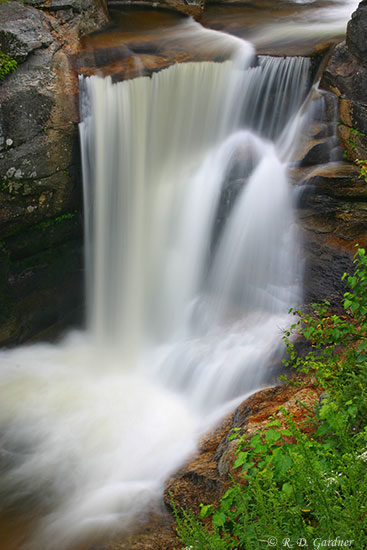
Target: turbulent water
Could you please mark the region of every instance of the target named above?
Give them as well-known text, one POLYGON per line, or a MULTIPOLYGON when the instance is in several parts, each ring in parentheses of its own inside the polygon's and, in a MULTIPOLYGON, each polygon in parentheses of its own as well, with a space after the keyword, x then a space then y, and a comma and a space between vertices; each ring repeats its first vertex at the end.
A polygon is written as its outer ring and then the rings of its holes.
POLYGON ((287 179, 287 165, 304 117, 300 110, 310 85, 309 61, 298 58, 277 59, 265 57, 256 62, 251 44, 211 31, 201 31, 199 25, 190 22, 193 34, 232 52, 232 58, 222 63, 189 63, 176 65, 153 75, 115 84, 108 78, 81 78, 82 122, 80 126, 84 180, 88 309, 88 330, 71 334, 58 345, 39 344, 2 352, 0 375, 0 440, 2 477, 0 489, 2 507, 33 508, 41 519, 30 549, 63 550, 87 537, 127 529, 161 496, 164 480, 195 447, 199 434, 246 395, 270 382, 269 363, 280 357, 281 328, 287 325, 287 310, 301 299, 301 263, 298 257, 292 198, 287 179))
POLYGON ((290 3, 311 4, 310 8, 306 12, 286 17, 281 20, 262 26, 261 30, 253 34, 252 39, 256 46, 260 48, 263 44, 280 43, 286 44, 295 40, 311 39, 315 38, 327 40, 336 36, 344 37, 346 29, 346 24, 350 16, 357 8, 360 0, 335 0, 331 2, 328 0, 289 0, 290 3))

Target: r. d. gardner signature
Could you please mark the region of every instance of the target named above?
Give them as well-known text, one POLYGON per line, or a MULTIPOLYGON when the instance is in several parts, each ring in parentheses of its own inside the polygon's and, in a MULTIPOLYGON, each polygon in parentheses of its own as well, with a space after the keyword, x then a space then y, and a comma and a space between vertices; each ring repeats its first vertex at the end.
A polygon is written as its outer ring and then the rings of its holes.
POLYGON ((330 539, 315 538, 309 543, 305 538, 293 539, 286 537, 280 540, 273 536, 269 536, 268 538, 262 541, 263 542, 267 543, 269 547, 276 548, 313 548, 316 550, 322 550, 326 548, 350 548, 355 540, 343 539, 338 536, 336 538, 330 539))

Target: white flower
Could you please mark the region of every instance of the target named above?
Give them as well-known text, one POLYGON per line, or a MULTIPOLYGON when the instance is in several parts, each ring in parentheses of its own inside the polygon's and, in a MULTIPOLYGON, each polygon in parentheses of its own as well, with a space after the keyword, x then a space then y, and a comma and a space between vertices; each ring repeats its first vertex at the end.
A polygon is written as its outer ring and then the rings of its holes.
POLYGON ((338 482, 339 481, 335 478, 333 477, 329 477, 331 478, 326 479, 326 483, 327 487, 328 487, 338 482))
POLYGON ((357 456, 358 461, 359 460, 362 460, 363 462, 367 462, 367 451, 366 451, 361 454, 362 455, 357 456))
POLYGON ((324 472, 325 482, 326 486, 329 487, 334 484, 336 484, 340 481, 337 478, 343 475, 341 474, 343 473, 335 472, 331 472, 333 475, 333 477, 326 477, 326 475, 324 472))

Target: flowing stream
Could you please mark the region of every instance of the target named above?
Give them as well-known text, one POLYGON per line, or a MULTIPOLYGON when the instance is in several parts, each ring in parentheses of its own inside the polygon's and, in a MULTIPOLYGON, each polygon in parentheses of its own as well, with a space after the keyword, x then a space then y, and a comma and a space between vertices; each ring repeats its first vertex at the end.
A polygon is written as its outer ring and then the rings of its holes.
POLYGON ((59 344, 39 344, 1 352, 0 411, 1 502, 4 509, 33 509, 41 520, 27 549, 66 550, 87 538, 130 528, 162 495, 164 481, 195 448, 200 434, 247 395, 273 381, 268 365, 277 361, 281 353, 281 329, 288 325, 287 310, 301 300, 302 263, 298 255, 292 196, 287 177, 287 165, 305 119, 304 102, 310 86, 310 60, 303 58, 255 58, 251 44, 215 31, 208 31, 189 21, 193 36, 216 43, 219 51, 231 51, 231 58, 224 62, 186 63, 173 66, 152 75, 118 83, 96 76, 80 79, 82 120, 80 127, 84 181, 88 318, 87 330, 71 333, 59 344))

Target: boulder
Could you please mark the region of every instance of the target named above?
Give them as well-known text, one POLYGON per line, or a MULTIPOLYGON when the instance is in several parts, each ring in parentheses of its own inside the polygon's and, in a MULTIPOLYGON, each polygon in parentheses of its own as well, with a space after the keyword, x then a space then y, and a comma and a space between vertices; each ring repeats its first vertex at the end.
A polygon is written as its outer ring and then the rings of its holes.
POLYGON ((24 61, 30 53, 40 48, 47 47, 53 42, 53 38, 50 32, 50 28, 47 19, 39 11, 16 2, 8 2, 0 5, 0 50, 9 54, 19 62, 24 61))

